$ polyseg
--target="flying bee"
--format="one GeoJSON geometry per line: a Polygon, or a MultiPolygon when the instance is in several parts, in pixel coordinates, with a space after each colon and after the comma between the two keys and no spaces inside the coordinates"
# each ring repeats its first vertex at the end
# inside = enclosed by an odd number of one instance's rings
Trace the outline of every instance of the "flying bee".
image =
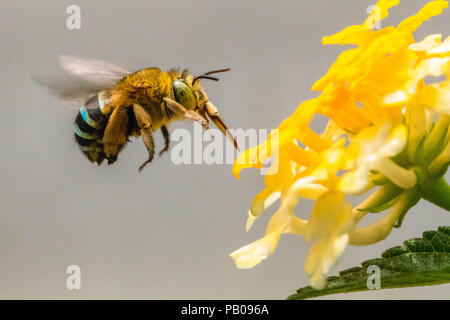
{"type": "Polygon", "coordinates": [[[159,152],[160,156],[169,149],[170,138],[167,126],[171,121],[187,119],[200,123],[204,129],[209,130],[209,118],[233,144],[239,150],[236,140],[232,136],[215,106],[209,99],[200,81],[202,79],[219,81],[213,74],[230,71],[230,69],[215,70],[195,77],[186,69],[181,71],[175,68],[165,72],[155,67],[148,68],[132,72],[102,61],[88,60],[67,56],[60,56],[61,67],[77,79],[78,84],[73,86],[67,81],[48,81],[41,79],[34,79],[40,84],[47,88],[50,93],[71,105],[80,107],[74,123],[74,137],[80,149],[90,161],[99,165],[106,159],[109,165],[117,160],[118,155],[128,141],[130,136],[141,137],[148,152],[148,158],[139,168],[139,172],[153,160],[155,152],[153,132],[161,130],[166,146],[159,152]]]}

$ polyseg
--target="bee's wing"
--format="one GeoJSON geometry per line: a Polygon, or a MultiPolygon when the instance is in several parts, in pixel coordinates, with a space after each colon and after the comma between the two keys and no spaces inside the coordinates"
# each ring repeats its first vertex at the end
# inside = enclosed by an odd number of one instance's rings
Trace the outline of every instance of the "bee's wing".
{"type": "Polygon", "coordinates": [[[51,77],[32,75],[31,78],[37,83],[43,87],[48,94],[55,97],[60,100],[69,107],[78,108],[84,104],[87,100],[99,92],[108,88],[95,85],[86,82],[82,82],[76,79],[72,79],[65,77],[51,77]]]}
{"type": "Polygon", "coordinates": [[[129,71],[101,60],[91,60],[65,55],[59,57],[60,66],[66,71],[82,80],[90,83],[107,87],[112,86],[114,83],[130,73],[129,71]]]}
{"type": "Polygon", "coordinates": [[[46,89],[49,94],[61,100],[67,105],[71,107],[78,108],[86,102],[87,100],[101,91],[110,89],[115,83],[130,72],[114,65],[100,60],[90,60],[69,56],[59,56],[60,66],[69,74],[63,77],[55,77],[35,75],[31,76],[33,80],[46,89]]]}

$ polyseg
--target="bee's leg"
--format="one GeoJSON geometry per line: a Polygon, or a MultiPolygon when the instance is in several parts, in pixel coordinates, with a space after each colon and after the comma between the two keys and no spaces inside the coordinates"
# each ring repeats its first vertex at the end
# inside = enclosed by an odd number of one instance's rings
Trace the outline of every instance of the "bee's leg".
{"type": "Polygon", "coordinates": [[[151,126],[147,128],[141,128],[140,130],[141,136],[146,147],[149,153],[149,157],[147,161],[146,161],[139,167],[139,171],[143,171],[141,170],[149,163],[153,160],[155,147],[154,149],[154,143],[151,126]]]}
{"type": "Polygon", "coordinates": [[[105,155],[108,160],[108,164],[114,163],[117,159],[117,157],[121,147],[126,143],[128,128],[128,112],[127,107],[116,107],[113,111],[109,119],[103,135],[103,151],[105,155]]]}
{"type": "Polygon", "coordinates": [[[207,119],[198,113],[192,110],[188,110],[182,105],[176,101],[165,96],[164,100],[165,104],[169,109],[177,114],[182,116],[186,119],[188,119],[199,122],[201,124],[204,129],[208,130],[209,128],[209,124],[208,119],[207,119]]]}
{"type": "Polygon", "coordinates": [[[215,124],[226,137],[233,143],[235,148],[239,151],[239,148],[237,142],[233,136],[232,136],[219,113],[217,108],[211,103],[213,102],[207,101],[205,107],[206,105],[206,113],[209,117],[215,124]]]}
{"type": "Polygon", "coordinates": [[[159,153],[159,156],[161,156],[164,152],[168,151],[169,147],[170,140],[168,128],[164,125],[161,126],[161,131],[163,135],[165,144],[164,150],[163,148],[159,153]]]}
{"type": "Polygon", "coordinates": [[[153,131],[151,125],[151,120],[150,116],[146,110],[141,106],[137,104],[134,104],[133,107],[134,114],[138,125],[143,142],[147,149],[149,154],[149,158],[138,168],[140,172],[146,165],[152,161],[154,156],[155,150],[153,136],[153,131]]]}

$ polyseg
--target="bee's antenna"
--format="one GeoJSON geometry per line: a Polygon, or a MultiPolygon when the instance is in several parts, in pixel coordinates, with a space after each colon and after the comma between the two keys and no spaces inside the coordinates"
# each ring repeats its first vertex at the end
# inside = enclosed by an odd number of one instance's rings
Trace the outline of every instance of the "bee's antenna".
{"type": "Polygon", "coordinates": [[[219,78],[210,76],[208,75],[218,73],[227,72],[231,70],[231,68],[224,68],[226,69],[222,69],[210,71],[194,78],[194,82],[198,81],[200,79],[207,79],[217,81],[219,81],[219,78]]]}
{"type": "Polygon", "coordinates": [[[224,68],[226,69],[222,69],[210,71],[204,74],[204,75],[208,75],[212,74],[217,73],[227,72],[231,70],[231,68],[224,68]]]}
{"type": "Polygon", "coordinates": [[[198,76],[194,78],[194,82],[198,81],[200,79],[207,79],[217,81],[219,81],[219,78],[215,77],[213,77],[205,75],[201,75],[199,76],[198,76]]]}

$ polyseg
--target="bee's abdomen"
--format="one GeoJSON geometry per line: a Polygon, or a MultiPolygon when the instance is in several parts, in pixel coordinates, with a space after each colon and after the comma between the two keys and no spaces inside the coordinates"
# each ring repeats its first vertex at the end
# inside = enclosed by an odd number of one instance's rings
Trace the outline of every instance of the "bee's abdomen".
{"type": "Polygon", "coordinates": [[[80,109],[74,123],[74,133],[75,139],[80,149],[92,163],[96,163],[100,165],[105,158],[105,154],[103,152],[103,147],[102,140],[110,110],[105,110],[103,100],[100,94],[89,99],[80,109]]]}

